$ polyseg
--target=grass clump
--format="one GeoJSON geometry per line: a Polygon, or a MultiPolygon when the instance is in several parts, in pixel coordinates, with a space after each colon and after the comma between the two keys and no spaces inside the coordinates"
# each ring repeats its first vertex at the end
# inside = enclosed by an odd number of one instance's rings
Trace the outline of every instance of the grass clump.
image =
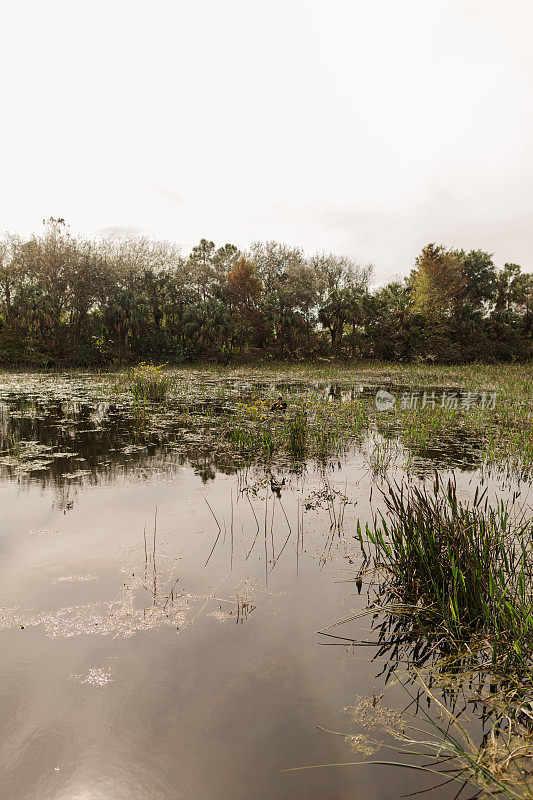
{"type": "Polygon", "coordinates": [[[288,441],[288,448],[292,456],[297,459],[306,457],[307,451],[307,440],[308,430],[306,414],[305,413],[294,413],[290,415],[286,422],[286,434],[288,441]]]}
{"type": "Polygon", "coordinates": [[[384,494],[385,510],[375,517],[373,527],[366,526],[366,543],[359,527],[359,538],[364,551],[370,542],[374,550],[375,565],[386,572],[385,595],[408,607],[425,630],[441,634],[452,647],[459,650],[474,643],[490,652],[492,667],[504,670],[530,666],[533,649],[532,521],[512,513],[512,505],[501,501],[494,506],[489,505],[485,492],[477,490],[472,505],[458,500],[455,482],[451,479],[445,484],[437,474],[432,488],[391,485],[384,494]]]}
{"type": "Polygon", "coordinates": [[[323,399],[311,394],[307,396],[290,398],[290,405],[286,413],[271,413],[268,402],[259,398],[250,403],[240,403],[225,410],[211,421],[220,434],[220,438],[238,447],[240,451],[255,457],[285,453],[293,460],[299,461],[307,457],[323,461],[347,451],[352,444],[355,437],[360,436],[369,417],[362,403],[326,403],[323,399]]]}
{"type": "Polygon", "coordinates": [[[170,381],[161,368],[150,364],[141,363],[131,371],[129,378],[129,385],[131,393],[136,401],[161,401],[165,399],[170,386],[170,381]]]}

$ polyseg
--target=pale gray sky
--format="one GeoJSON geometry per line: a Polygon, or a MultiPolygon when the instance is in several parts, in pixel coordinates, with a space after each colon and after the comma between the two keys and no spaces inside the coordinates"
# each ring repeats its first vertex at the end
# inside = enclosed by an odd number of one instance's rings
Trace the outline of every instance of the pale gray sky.
{"type": "Polygon", "coordinates": [[[531,92],[533,73],[533,3],[529,0],[168,0],[90,0],[29,0],[3,4],[0,58],[2,85],[0,228],[28,232],[39,228],[43,216],[64,216],[74,229],[89,234],[112,230],[147,233],[177,241],[187,250],[204,236],[222,244],[228,241],[244,247],[254,240],[271,238],[313,250],[333,251],[374,263],[378,280],[409,271],[420,248],[431,240],[459,247],[480,247],[494,252],[498,263],[509,259],[533,270],[533,120],[531,92]]]}

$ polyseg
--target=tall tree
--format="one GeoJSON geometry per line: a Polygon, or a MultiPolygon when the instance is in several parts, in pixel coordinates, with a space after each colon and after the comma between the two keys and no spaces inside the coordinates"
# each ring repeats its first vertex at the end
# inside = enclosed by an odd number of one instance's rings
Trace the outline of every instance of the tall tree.
{"type": "Polygon", "coordinates": [[[412,276],[412,281],[415,309],[425,314],[430,318],[446,316],[451,314],[459,300],[464,297],[467,288],[467,284],[463,261],[456,252],[448,250],[443,246],[432,243],[425,246],[416,261],[416,267],[412,276]]]}

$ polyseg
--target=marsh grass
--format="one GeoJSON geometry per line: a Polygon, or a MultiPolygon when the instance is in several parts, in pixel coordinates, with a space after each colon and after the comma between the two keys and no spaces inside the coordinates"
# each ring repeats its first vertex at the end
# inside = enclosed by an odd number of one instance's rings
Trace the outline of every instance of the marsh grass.
{"type": "Polygon", "coordinates": [[[15,458],[19,459],[21,454],[21,445],[20,438],[17,432],[13,431],[9,433],[8,442],[8,453],[15,458]]]}
{"type": "Polygon", "coordinates": [[[305,458],[307,451],[307,447],[308,427],[306,413],[294,413],[285,421],[285,434],[287,438],[289,450],[292,456],[297,459],[305,458]]]}
{"type": "Polygon", "coordinates": [[[368,466],[375,478],[384,478],[390,467],[394,465],[403,455],[403,450],[398,444],[396,439],[374,434],[370,439],[368,452],[365,459],[368,466]]]}
{"type": "Polygon", "coordinates": [[[235,446],[242,454],[269,459],[275,454],[285,453],[295,461],[308,457],[323,461],[347,451],[356,437],[360,437],[368,421],[368,416],[361,404],[347,403],[325,404],[321,399],[312,396],[294,398],[285,414],[273,414],[269,412],[268,403],[259,398],[249,403],[237,403],[234,407],[224,408],[222,413],[209,416],[214,436],[235,446]]]}
{"type": "Polygon", "coordinates": [[[130,372],[128,379],[130,391],[136,401],[162,401],[166,398],[171,382],[169,376],[164,372],[162,368],[149,364],[141,363],[130,372]]]}
{"type": "MultiPolygon", "coordinates": [[[[459,500],[454,480],[443,481],[437,474],[432,485],[389,484],[383,492],[384,509],[375,514],[371,525],[356,528],[366,569],[373,567],[373,583],[378,599],[365,610],[345,619],[342,623],[369,615],[378,621],[380,655],[390,650],[396,660],[387,675],[406,661],[417,682],[416,708],[426,727],[412,735],[405,731],[395,737],[410,748],[411,755],[434,759],[430,770],[412,763],[377,761],[442,774],[444,786],[450,782],[477,787],[482,797],[533,798],[531,779],[533,758],[533,682],[531,670],[533,661],[533,523],[519,507],[516,493],[506,502],[489,503],[485,491],[476,490],[472,503],[459,500]],[[468,722],[454,715],[421,678],[420,672],[413,664],[428,662],[429,684],[443,687],[444,699],[477,685],[474,700],[484,709],[483,716],[494,720],[479,746],[468,734],[468,722]],[[437,713],[428,713],[420,702],[421,692],[433,705],[437,713]]],[[[347,638],[339,637],[345,647],[347,638]]]]}
{"type": "MultiPolygon", "coordinates": [[[[388,365],[376,363],[348,367],[337,364],[314,366],[279,365],[259,369],[233,368],[176,370],[144,364],[127,372],[90,375],[81,375],[75,389],[91,402],[106,400],[133,419],[136,436],[156,429],[171,436],[186,429],[203,440],[204,446],[248,464],[280,458],[297,462],[309,458],[323,464],[359,450],[366,457],[365,442],[371,439],[391,443],[392,466],[412,471],[427,470],[436,462],[457,467],[482,466],[484,475],[505,475],[508,480],[533,478],[533,379],[529,365],[438,367],[419,365],[388,365]],[[439,386],[482,392],[498,391],[496,408],[439,407],[405,408],[399,400],[410,387],[421,399],[424,387],[439,397],[439,386]],[[375,391],[386,385],[398,399],[393,409],[382,413],[375,408],[375,391]],[[288,405],[285,414],[269,413],[272,398],[282,393],[288,405]]],[[[71,378],[51,374],[38,377],[27,376],[27,387],[60,398],[72,394],[71,378]]],[[[372,470],[381,479],[386,472],[389,446],[378,446],[370,457],[372,470]]],[[[14,376],[4,376],[5,388],[16,382],[14,376]]],[[[6,435],[0,434],[1,447],[7,449],[6,435]]]]}
{"type": "Polygon", "coordinates": [[[237,367],[210,369],[172,370],[143,364],[121,377],[110,373],[108,380],[109,393],[116,399],[128,394],[148,403],[165,400],[169,413],[181,425],[201,425],[206,418],[213,431],[210,446],[233,447],[244,460],[273,457],[283,452],[296,460],[305,456],[324,462],[345,453],[367,434],[399,439],[406,461],[431,451],[455,453],[459,461],[468,452],[489,471],[500,471],[504,465],[508,474],[523,478],[533,477],[533,379],[530,365],[466,365],[453,367],[418,365],[390,365],[375,363],[348,367],[337,364],[314,366],[288,365],[257,368],[237,367]],[[410,387],[419,394],[429,385],[439,397],[439,387],[450,387],[479,393],[497,391],[496,408],[442,408],[439,401],[433,407],[403,408],[399,396],[410,387]],[[374,392],[384,385],[394,392],[398,401],[392,410],[384,413],[376,410],[374,392]],[[270,397],[281,390],[288,405],[285,415],[269,414],[270,397]],[[327,397],[327,385],[344,387],[337,397],[327,397]],[[303,414],[307,422],[304,448],[300,419],[303,414]]]}
{"type": "Polygon", "coordinates": [[[458,499],[454,480],[445,483],[436,475],[432,489],[423,486],[389,485],[383,495],[386,509],[375,514],[373,525],[365,527],[365,534],[358,528],[359,542],[366,555],[371,547],[374,565],[388,576],[382,589],[389,597],[414,609],[419,622],[427,630],[440,633],[458,651],[473,639],[482,640],[490,654],[493,667],[503,670],[530,667],[533,648],[533,597],[531,581],[533,571],[532,522],[514,509],[513,500],[490,505],[484,492],[477,489],[472,504],[462,502],[458,499]]]}

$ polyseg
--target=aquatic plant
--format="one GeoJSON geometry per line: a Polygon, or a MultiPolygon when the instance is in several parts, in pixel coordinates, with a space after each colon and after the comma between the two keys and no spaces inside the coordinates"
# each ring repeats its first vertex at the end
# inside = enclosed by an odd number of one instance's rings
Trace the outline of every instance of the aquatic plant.
{"type": "Polygon", "coordinates": [[[301,413],[295,412],[287,419],[285,427],[289,450],[292,456],[296,458],[304,458],[307,452],[307,421],[305,413],[301,413]]]}
{"type": "Polygon", "coordinates": [[[21,447],[20,439],[16,432],[12,431],[9,435],[8,440],[8,452],[14,457],[18,459],[20,457],[21,447]]]}
{"type": "Polygon", "coordinates": [[[163,372],[162,368],[151,364],[141,363],[130,372],[129,379],[129,387],[132,394],[136,400],[154,401],[161,401],[165,399],[170,385],[170,381],[167,375],[163,372]]]}
{"type": "Polygon", "coordinates": [[[431,793],[447,785],[451,789],[450,798],[459,798],[465,789],[470,790],[466,797],[498,798],[502,797],[518,800],[532,800],[531,761],[533,757],[533,735],[530,730],[526,735],[516,721],[504,714],[496,720],[481,744],[477,745],[459,715],[453,714],[429,687],[419,671],[414,670],[411,678],[401,680],[415,710],[414,717],[381,707],[381,695],[374,694],[351,709],[355,721],[374,730],[381,727],[394,743],[390,744],[361,734],[329,730],[318,726],[325,733],[341,736],[353,751],[372,755],[380,749],[392,750],[400,756],[411,755],[411,760],[376,758],[332,764],[316,764],[282,770],[288,772],[320,768],[376,765],[419,771],[433,778],[433,784],[414,794],[431,793]],[[434,708],[434,713],[424,709],[423,698],[434,708]],[[412,678],[416,687],[409,687],[412,678]],[[478,790],[471,796],[472,788],[478,790]]]}
{"type": "Polygon", "coordinates": [[[399,448],[395,439],[379,438],[374,435],[369,443],[369,451],[366,457],[366,461],[373,475],[377,478],[382,478],[386,475],[387,471],[396,460],[403,455],[403,451],[399,448]]]}
{"type": "Polygon", "coordinates": [[[367,557],[371,546],[374,564],[386,575],[381,594],[405,606],[401,613],[413,613],[423,630],[440,633],[453,648],[460,649],[472,640],[483,641],[495,669],[525,668],[530,664],[533,651],[533,595],[531,580],[533,572],[532,521],[523,515],[514,513],[513,500],[489,505],[485,491],[476,490],[473,502],[469,504],[458,499],[454,479],[444,483],[437,473],[432,487],[390,484],[384,494],[385,510],[376,514],[372,526],[366,526],[364,534],[358,526],[358,538],[367,557]]]}

